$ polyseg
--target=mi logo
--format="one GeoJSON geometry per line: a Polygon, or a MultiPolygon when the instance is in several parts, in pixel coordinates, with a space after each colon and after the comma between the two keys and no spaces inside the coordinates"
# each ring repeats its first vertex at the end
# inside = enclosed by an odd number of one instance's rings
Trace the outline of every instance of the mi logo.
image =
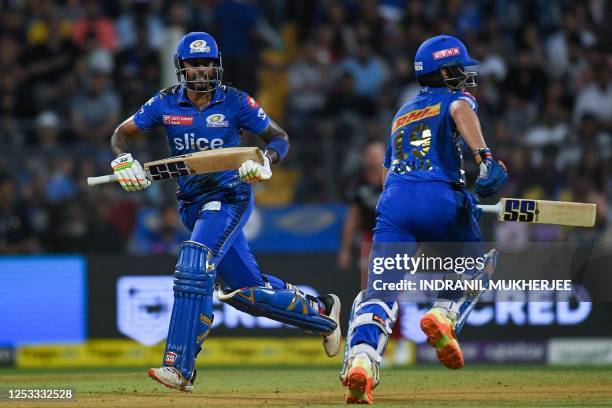
{"type": "Polygon", "coordinates": [[[396,119],[393,123],[392,129],[392,133],[401,127],[425,118],[433,117],[434,116],[439,115],[440,111],[441,103],[436,104],[428,106],[422,109],[413,110],[404,114],[396,119]]]}

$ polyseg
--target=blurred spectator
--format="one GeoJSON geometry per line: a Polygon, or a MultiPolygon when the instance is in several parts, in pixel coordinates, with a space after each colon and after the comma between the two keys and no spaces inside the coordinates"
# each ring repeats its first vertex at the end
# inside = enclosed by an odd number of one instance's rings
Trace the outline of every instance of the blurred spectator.
{"type": "Polygon", "coordinates": [[[580,119],[586,114],[590,114],[603,123],[610,127],[612,126],[612,83],[610,76],[608,67],[596,67],[594,73],[594,78],[584,87],[579,91],[576,98],[576,102],[573,113],[574,123],[579,123],[580,119]]]}
{"type": "Polygon", "coordinates": [[[373,52],[371,45],[366,42],[358,45],[355,57],[349,57],[342,63],[342,69],[354,78],[354,85],[355,93],[359,96],[368,98],[374,100],[382,88],[384,82],[388,76],[388,68],[385,62],[373,52]]]}
{"type": "Polygon", "coordinates": [[[257,81],[256,76],[259,63],[258,48],[258,26],[260,18],[260,13],[256,2],[249,0],[222,0],[215,9],[214,20],[217,35],[216,39],[223,53],[224,80],[229,81],[253,96],[257,90],[257,81]]]}
{"type": "Polygon", "coordinates": [[[24,253],[37,251],[40,247],[37,239],[33,231],[25,203],[20,200],[17,187],[14,180],[6,175],[0,175],[0,253],[24,253]]]}
{"type": "Polygon", "coordinates": [[[137,45],[144,45],[149,49],[157,50],[161,47],[163,39],[163,23],[158,9],[159,1],[139,0],[129,0],[126,11],[119,16],[116,23],[117,36],[119,49],[126,49],[131,48],[137,45]]]}
{"type": "Polygon", "coordinates": [[[107,141],[118,123],[120,110],[120,101],[118,95],[112,88],[108,88],[109,76],[103,71],[96,70],[90,71],[86,79],[87,87],[85,91],[75,97],[72,108],[72,126],[77,138],[83,141],[99,143],[107,141]]]}
{"type": "Polygon", "coordinates": [[[114,51],[118,44],[117,34],[113,22],[102,13],[101,4],[103,3],[96,0],[84,0],[84,16],[74,22],[72,39],[79,48],[84,48],[89,38],[94,38],[97,43],[103,48],[109,51],[114,51]]]}
{"type": "Polygon", "coordinates": [[[183,226],[180,221],[176,205],[165,205],[160,211],[151,208],[143,209],[137,216],[137,221],[133,235],[130,244],[130,252],[137,254],[170,254],[174,255],[178,254],[181,242],[189,239],[189,233],[183,226]]]}

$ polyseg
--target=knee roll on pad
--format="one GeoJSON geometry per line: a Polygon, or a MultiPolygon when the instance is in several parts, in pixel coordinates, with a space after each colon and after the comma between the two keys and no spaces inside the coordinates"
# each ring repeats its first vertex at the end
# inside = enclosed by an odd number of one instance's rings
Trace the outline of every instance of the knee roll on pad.
{"type": "Polygon", "coordinates": [[[192,378],[194,370],[195,359],[200,350],[202,343],[209,332],[213,322],[212,303],[212,296],[214,291],[215,269],[212,250],[201,244],[193,241],[186,241],[181,244],[181,248],[174,275],[174,302],[164,358],[163,365],[176,367],[186,379],[192,378]]]}
{"type": "MultiPolygon", "coordinates": [[[[346,377],[350,362],[356,354],[361,353],[367,354],[376,367],[380,364],[398,314],[398,303],[395,301],[391,303],[386,303],[379,299],[365,299],[366,290],[359,293],[355,299],[351,308],[350,319],[345,347],[344,358],[342,370],[340,375],[342,380],[346,377]]],[[[379,378],[375,378],[375,385],[379,378]]]]}
{"type": "Polygon", "coordinates": [[[237,309],[255,316],[264,316],[285,323],[290,324],[305,330],[322,334],[328,334],[334,331],[337,325],[333,320],[322,314],[313,306],[314,300],[290,284],[287,289],[275,289],[271,287],[254,287],[235,290],[227,293],[219,289],[216,297],[221,301],[229,304],[237,309]]]}

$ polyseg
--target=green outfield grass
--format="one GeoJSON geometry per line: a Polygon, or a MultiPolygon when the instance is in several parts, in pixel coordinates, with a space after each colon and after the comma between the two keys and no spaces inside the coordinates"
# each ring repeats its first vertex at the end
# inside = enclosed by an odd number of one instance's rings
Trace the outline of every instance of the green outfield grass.
{"type": "MultiPolygon", "coordinates": [[[[19,402],[0,400],[0,406],[15,407],[21,406],[128,407],[218,407],[285,406],[289,407],[343,406],[343,391],[338,380],[337,370],[324,368],[306,369],[302,368],[282,369],[259,368],[239,369],[210,368],[200,371],[193,394],[185,394],[167,389],[146,377],[146,369],[95,369],[73,370],[0,369],[0,389],[15,388],[73,388],[76,393],[76,403],[32,402],[19,402]]],[[[469,366],[462,370],[452,371],[436,366],[419,366],[405,369],[383,369],[381,383],[374,393],[376,405],[388,407],[471,407],[475,406],[498,407],[582,407],[612,406],[612,367],[592,368],[553,368],[541,366],[469,366]]]]}

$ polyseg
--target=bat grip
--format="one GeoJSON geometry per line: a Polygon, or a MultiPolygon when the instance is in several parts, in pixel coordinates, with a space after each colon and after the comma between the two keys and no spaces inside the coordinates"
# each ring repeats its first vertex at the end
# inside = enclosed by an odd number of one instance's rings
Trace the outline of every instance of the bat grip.
{"type": "Polygon", "coordinates": [[[89,186],[94,186],[102,184],[111,183],[117,181],[117,177],[114,173],[109,175],[100,176],[94,177],[88,177],[87,182],[89,186]]]}
{"type": "Polygon", "coordinates": [[[483,212],[488,213],[492,213],[497,214],[499,211],[499,205],[497,204],[493,205],[477,205],[477,207],[481,209],[483,212]]]}

